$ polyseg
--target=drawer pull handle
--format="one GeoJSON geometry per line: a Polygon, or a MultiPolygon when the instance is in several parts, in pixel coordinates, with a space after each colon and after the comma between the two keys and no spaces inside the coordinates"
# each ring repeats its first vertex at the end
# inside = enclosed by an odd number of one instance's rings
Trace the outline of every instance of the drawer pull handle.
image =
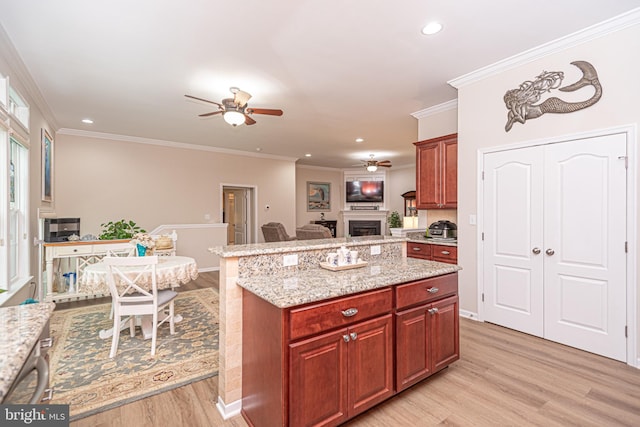
{"type": "Polygon", "coordinates": [[[348,343],[350,340],[349,336],[345,334],[344,336],[343,334],[343,338],[344,342],[348,343]]]}
{"type": "Polygon", "coordinates": [[[438,313],[438,308],[432,308],[428,310],[429,314],[432,314],[433,315],[438,313]]]}
{"type": "Polygon", "coordinates": [[[432,287],[432,288],[427,289],[428,292],[434,294],[438,292],[439,290],[440,289],[436,287],[432,287]]]}
{"type": "Polygon", "coordinates": [[[413,251],[419,251],[422,249],[418,247],[413,247],[413,251]]]}
{"type": "Polygon", "coordinates": [[[444,255],[450,255],[450,252],[448,251],[442,251],[441,253],[444,255]]]}
{"type": "Polygon", "coordinates": [[[351,340],[356,340],[358,336],[356,332],[352,332],[351,334],[350,332],[350,336],[351,340]]]}
{"type": "Polygon", "coordinates": [[[341,311],[342,315],[346,317],[350,317],[354,316],[358,313],[358,309],[356,308],[349,308],[349,309],[341,311]]]}
{"type": "Polygon", "coordinates": [[[51,337],[47,338],[46,338],[40,341],[40,347],[41,349],[48,348],[52,347],[53,342],[53,338],[51,337]]]}

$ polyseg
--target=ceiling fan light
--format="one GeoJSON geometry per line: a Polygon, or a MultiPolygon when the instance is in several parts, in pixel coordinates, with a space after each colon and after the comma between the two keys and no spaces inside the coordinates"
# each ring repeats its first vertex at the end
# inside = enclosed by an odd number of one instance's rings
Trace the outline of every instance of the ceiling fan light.
{"type": "Polygon", "coordinates": [[[226,111],[223,115],[224,120],[229,124],[233,126],[241,125],[245,122],[245,118],[244,114],[241,113],[236,111],[226,111]]]}
{"type": "Polygon", "coordinates": [[[373,172],[377,171],[377,166],[375,165],[368,165],[366,169],[368,170],[366,171],[373,172]]]}

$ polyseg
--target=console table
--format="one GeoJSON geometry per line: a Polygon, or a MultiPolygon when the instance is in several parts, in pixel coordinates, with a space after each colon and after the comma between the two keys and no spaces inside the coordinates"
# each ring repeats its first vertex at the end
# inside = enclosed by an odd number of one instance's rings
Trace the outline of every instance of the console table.
{"type": "Polygon", "coordinates": [[[332,237],[336,238],[336,234],[337,220],[317,220],[319,221],[314,221],[315,224],[318,224],[328,228],[331,231],[332,237]]]}
{"type": "Polygon", "coordinates": [[[46,276],[46,281],[40,281],[42,286],[41,293],[42,297],[48,302],[65,300],[74,298],[99,296],[92,294],[83,294],[79,293],[77,287],[71,292],[53,292],[54,269],[55,271],[54,260],[56,259],[75,258],[76,283],[80,281],[85,266],[97,262],[108,253],[126,253],[132,250],[132,246],[129,239],[124,240],[106,240],[63,242],[49,242],[43,243],[46,266],[45,270],[46,276]]]}

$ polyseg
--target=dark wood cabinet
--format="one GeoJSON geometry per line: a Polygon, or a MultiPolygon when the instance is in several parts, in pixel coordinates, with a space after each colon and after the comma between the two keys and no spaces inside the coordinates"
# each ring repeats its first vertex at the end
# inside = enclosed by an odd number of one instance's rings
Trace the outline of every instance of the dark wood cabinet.
{"type": "Polygon", "coordinates": [[[270,426],[337,426],[389,398],[399,391],[425,378],[458,358],[457,273],[445,275],[285,309],[278,308],[250,292],[243,290],[243,381],[242,414],[249,425],[270,426]]]}
{"type": "Polygon", "coordinates": [[[319,221],[314,221],[315,224],[318,224],[328,228],[331,231],[332,237],[336,237],[337,220],[317,220],[319,221]]]}
{"type": "Polygon", "coordinates": [[[399,286],[396,290],[396,295],[398,308],[396,314],[396,388],[399,392],[413,385],[447,366],[459,358],[459,321],[457,287],[457,275],[450,275],[437,278],[429,279],[412,284],[399,286]]]}
{"type": "Polygon", "coordinates": [[[427,243],[413,242],[407,242],[407,256],[410,257],[435,261],[453,264],[457,264],[457,246],[440,245],[427,243]]]}
{"type": "Polygon", "coordinates": [[[457,133],[414,143],[416,147],[416,203],[417,209],[451,208],[457,208],[457,133]]]}

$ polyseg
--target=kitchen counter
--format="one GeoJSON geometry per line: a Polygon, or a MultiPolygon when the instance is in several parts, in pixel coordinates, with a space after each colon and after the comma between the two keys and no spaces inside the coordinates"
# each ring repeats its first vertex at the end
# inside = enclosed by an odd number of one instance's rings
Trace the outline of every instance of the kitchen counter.
{"type": "Polygon", "coordinates": [[[424,236],[424,233],[408,233],[407,236],[407,240],[410,242],[432,244],[437,245],[448,246],[452,246],[457,247],[457,239],[446,239],[428,238],[424,236]]]}
{"type": "Polygon", "coordinates": [[[0,401],[2,401],[22,367],[45,327],[55,307],[55,303],[38,303],[0,308],[0,351],[0,401]]]}
{"type": "Polygon", "coordinates": [[[368,246],[378,244],[384,244],[396,242],[406,242],[408,238],[402,237],[378,236],[365,236],[361,237],[337,238],[304,240],[298,240],[264,243],[212,247],[207,250],[223,258],[274,254],[338,248],[344,245],[351,247],[360,246],[368,246]]]}
{"type": "Polygon", "coordinates": [[[373,262],[364,267],[340,271],[331,271],[319,267],[302,271],[295,271],[285,276],[255,276],[237,279],[238,285],[279,308],[284,308],[374,289],[421,279],[452,273],[462,269],[456,265],[410,258],[403,258],[399,260],[382,260],[373,262]]]}

